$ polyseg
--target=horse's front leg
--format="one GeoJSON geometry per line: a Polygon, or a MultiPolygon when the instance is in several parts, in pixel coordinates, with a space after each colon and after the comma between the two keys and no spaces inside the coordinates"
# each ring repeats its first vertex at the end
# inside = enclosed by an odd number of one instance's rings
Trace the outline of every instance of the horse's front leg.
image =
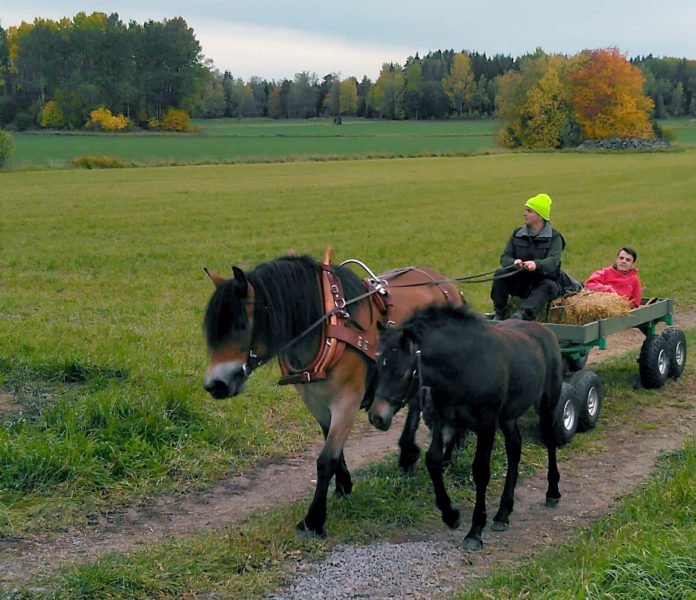
{"type": "Polygon", "coordinates": [[[426,464],[433,486],[435,495],[436,505],[440,509],[443,521],[450,527],[454,529],[458,527],[460,522],[460,512],[453,505],[444,485],[443,474],[445,452],[453,437],[455,431],[450,427],[434,422],[432,433],[432,442],[426,454],[426,464]]]}
{"type": "Polygon", "coordinates": [[[332,477],[336,474],[336,494],[340,496],[350,493],[352,489],[352,481],[343,456],[343,448],[357,413],[362,395],[361,390],[357,393],[344,393],[334,397],[331,393],[332,388],[327,386],[321,387],[318,383],[316,388],[302,391],[305,402],[320,423],[325,439],[323,448],[317,460],[317,482],[313,498],[306,515],[295,527],[299,536],[323,535],[327,511],[327,500],[328,490],[332,477]],[[333,400],[327,399],[333,396],[333,400]]]}
{"type": "Polygon", "coordinates": [[[512,513],[514,505],[514,492],[517,482],[521,452],[521,437],[516,419],[511,420],[501,420],[500,426],[504,436],[507,461],[507,471],[505,483],[500,502],[500,507],[493,520],[491,528],[496,531],[503,531],[507,529],[509,525],[509,515],[512,513]]]}
{"type": "Polygon", "coordinates": [[[474,461],[472,467],[473,476],[476,488],[476,500],[472,518],[472,525],[466,536],[463,544],[466,549],[476,550],[483,548],[482,533],[487,521],[486,504],[486,492],[490,477],[490,461],[495,435],[495,421],[492,426],[488,426],[477,431],[477,442],[474,461]]]}
{"type": "MultiPolygon", "coordinates": [[[[351,476],[346,464],[343,450],[335,467],[335,493],[337,497],[342,497],[351,493],[353,485],[351,476]]],[[[322,431],[325,442],[328,436],[329,428],[322,425],[322,431]]]]}
{"type": "Polygon", "coordinates": [[[408,415],[401,435],[399,441],[400,453],[399,464],[402,470],[407,473],[413,473],[420,454],[420,449],[415,440],[417,430],[420,423],[420,414],[421,410],[419,398],[417,394],[409,398],[408,407],[408,415]]]}

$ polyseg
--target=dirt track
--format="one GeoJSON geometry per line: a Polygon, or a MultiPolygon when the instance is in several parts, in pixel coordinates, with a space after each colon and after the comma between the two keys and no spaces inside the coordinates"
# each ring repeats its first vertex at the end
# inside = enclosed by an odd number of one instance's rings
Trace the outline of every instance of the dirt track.
{"type": "MultiPolygon", "coordinates": [[[[318,442],[294,458],[261,465],[249,472],[215,484],[203,492],[184,496],[158,498],[150,504],[137,506],[103,517],[100,522],[85,530],[67,532],[51,539],[7,539],[0,541],[0,584],[5,586],[29,581],[38,573],[53,569],[66,562],[90,560],[107,551],[126,551],[176,536],[183,536],[239,521],[253,511],[309,497],[313,489],[315,462],[319,447],[318,442]]],[[[543,504],[544,474],[519,481],[512,526],[517,533],[513,537],[486,531],[486,550],[465,560],[470,567],[447,576],[458,578],[478,576],[487,569],[496,555],[521,557],[568,535],[576,528],[609,511],[615,500],[650,475],[657,454],[680,447],[686,436],[696,432],[696,389],[689,389],[681,382],[670,382],[663,392],[665,399],[658,408],[646,409],[639,419],[655,425],[650,429],[607,422],[604,440],[607,449],[590,457],[572,456],[561,464],[563,501],[551,520],[543,504]],[[678,407],[669,398],[687,399],[688,408],[678,407]]],[[[362,422],[357,425],[346,447],[346,456],[352,470],[380,459],[385,453],[396,449],[402,421],[398,420],[388,433],[378,432],[362,422]]],[[[637,330],[612,335],[608,350],[593,352],[587,366],[640,346],[643,336],[637,330]]],[[[696,311],[677,315],[675,322],[686,329],[696,322],[696,311]]],[[[465,533],[443,531],[439,539],[453,541],[465,533]]],[[[462,521],[468,520],[467,507],[463,507],[462,521]]],[[[421,442],[425,441],[426,435],[421,426],[421,442]]]]}

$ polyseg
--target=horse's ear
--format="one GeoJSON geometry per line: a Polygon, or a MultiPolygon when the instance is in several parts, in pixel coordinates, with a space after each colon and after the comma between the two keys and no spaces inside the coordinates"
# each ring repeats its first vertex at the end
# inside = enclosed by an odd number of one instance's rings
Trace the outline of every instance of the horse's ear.
{"type": "Polygon", "coordinates": [[[218,287],[226,282],[226,278],[223,277],[213,272],[212,272],[206,268],[203,268],[205,272],[215,285],[217,287],[218,287]]]}
{"type": "Polygon", "coordinates": [[[235,280],[239,283],[240,287],[241,296],[247,296],[247,291],[248,285],[246,276],[243,270],[238,267],[234,266],[232,268],[235,280]]]}

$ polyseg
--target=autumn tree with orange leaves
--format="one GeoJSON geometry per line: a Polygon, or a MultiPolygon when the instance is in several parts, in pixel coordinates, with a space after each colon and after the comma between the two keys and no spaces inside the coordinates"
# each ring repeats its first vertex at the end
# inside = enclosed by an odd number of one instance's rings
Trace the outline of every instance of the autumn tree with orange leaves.
{"type": "Polygon", "coordinates": [[[570,73],[571,101],[575,117],[581,126],[585,139],[602,139],[610,136],[648,138],[653,138],[654,134],[650,118],[650,112],[653,108],[653,101],[643,93],[644,78],[639,68],[631,64],[617,48],[607,48],[581,53],[579,67],[570,73]]]}

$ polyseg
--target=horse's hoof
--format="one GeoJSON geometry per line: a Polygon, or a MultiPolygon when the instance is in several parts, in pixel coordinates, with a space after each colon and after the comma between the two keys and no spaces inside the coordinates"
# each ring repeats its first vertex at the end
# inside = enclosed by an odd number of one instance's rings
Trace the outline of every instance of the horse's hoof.
{"type": "Polygon", "coordinates": [[[509,527],[509,523],[507,523],[500,521],[496,521],[494,520],[491,525],[491,530],[500,532],[501,531],[506,531],[509,527]]]}
{"type": "Polygon", "coordinates": [[[352,492],[352,485],[348,486],[337,486],[335,490],[335,494],[336,498],[342,498],[348,495],[352,492]]]}
{"type": "Polygon", "coordinates": [[[403,472],[410,475],[414,473],[419,459],[420,451],[417,447],[414,449],[402,449],[399,459],[399,465],[403,472]]]}
{"type": "Polygon", "coordinates": [[[469,537],[465,537],[463,544],[463,548],[467,550],[481,550],[483,547],[483,543],[481,539],[477,538],[469,537]]]}
{"type": "Polygon", "coordinates": [[[400,467],[404,474],[409,475],[413,475],[416,471],[417,460],[408,464],[403,463],[400,463],[400,467]]]}
{"type": "Polygon", "coordinates": [[[323,529],[319,530],[316,530],[309,527],[308,526],[305,520],[304,520],[297,523],[296,528],[296,534],[299,538],[304,539],[312,539],[318,537],[324,537],[324,533],[323,529]]]}
{"type": "Polygon", "coordinates": [[[460,525],[460,511],[457,509],[453,509],[447,513],[443,513],[442,518],[446,525],[453,529],[457,529],[460,525]]]}
{"type": "Polygon", "coordinates": [[[551,508],[556,507],[559,503],[560,498],[556,498],[546,497],[546,499],[545,506],[551,508]]]}

